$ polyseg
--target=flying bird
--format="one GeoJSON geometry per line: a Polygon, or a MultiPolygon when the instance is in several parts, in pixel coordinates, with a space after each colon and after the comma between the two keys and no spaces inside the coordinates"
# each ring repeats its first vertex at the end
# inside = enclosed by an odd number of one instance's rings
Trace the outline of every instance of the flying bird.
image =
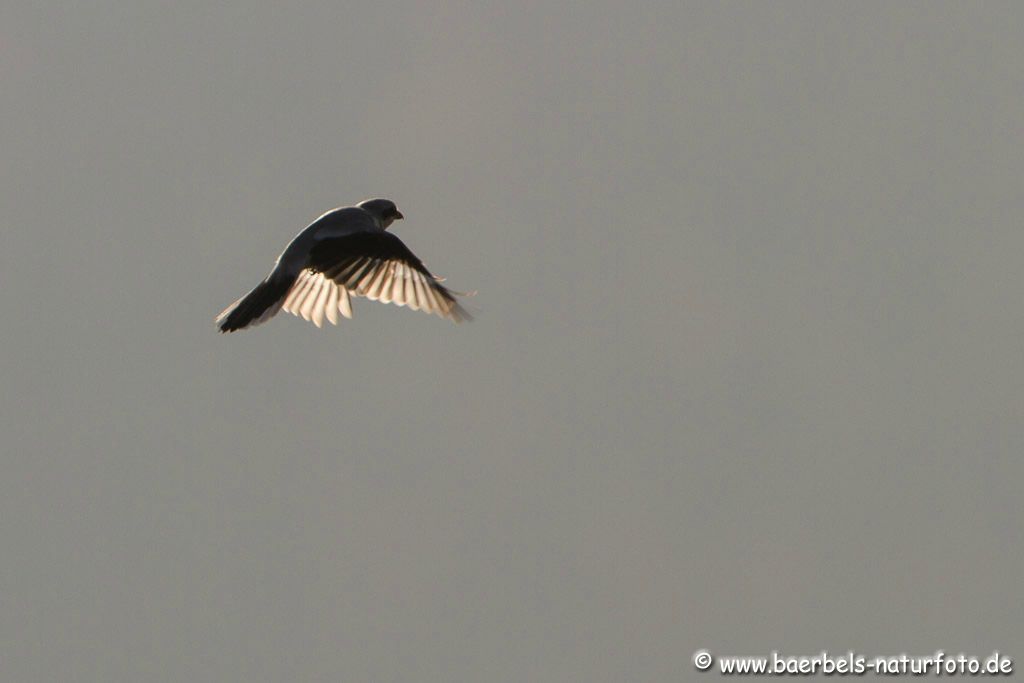
{"type": "Polygon", "coordinates": [[[385,232],[391,223],[404,217],[392,201],[380,198],[362,201],[355,206],[334,209],[322,215],[297,235],[279,256],[269,275],[250,292],[233,303],[217,316],[216,323],[221,332],[232,332],[265,322],[281,310],[303,318],[321,328],[324,319],[336,325],[339,313],[346,318],[352,318],[351,297],[361,297],[436,314],[455,323],[472,319],[455,297],[464,294],[450,290],[441,284],[443,279],[435,277],[395,234],[385,232]]]}

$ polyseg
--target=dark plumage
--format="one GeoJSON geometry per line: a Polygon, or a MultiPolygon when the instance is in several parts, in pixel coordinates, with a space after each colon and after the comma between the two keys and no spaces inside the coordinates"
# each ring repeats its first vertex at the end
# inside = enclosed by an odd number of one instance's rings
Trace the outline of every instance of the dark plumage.
{"type": "Polygon", "coordinates": [[[245,328],[255,321],[262,322],[261,317],[285,296],[294,282],[295,277],[273,280],[268,277],[232,307],[219,323],[220,332],[229,332],[245,328]]]}
{"type": "Polygon", "coordinates": [[[404,218],[393,203],[384,199],[366,200],[355,207],[336,209],[323,215],[295,237],[278,259],[272,272],[257,287],[223,311],[216,319],[221,332],[230,332],[264,322],[281,310],[300,316],[320,327],[325,318],[334,325],[338,316],[351,317],[351,295],[433,313],[455,322],[470,320],[471,316],[459,303],[454,292],[443,286],[398,237],[385,231],[392,221],[404,218]]]}

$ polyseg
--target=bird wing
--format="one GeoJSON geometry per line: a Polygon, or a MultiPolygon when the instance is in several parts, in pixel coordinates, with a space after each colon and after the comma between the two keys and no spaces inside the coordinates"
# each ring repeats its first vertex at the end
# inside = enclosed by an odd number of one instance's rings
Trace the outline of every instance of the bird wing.
{"type": "Polygon", "coordinates": [[[337,323],[338,312],[349,319],[352,315],[350,296],[357,296],[436,314],[455,323],[470,320],[471,316],[459,303],[454,292],[443,286],[397,236],[383,231],[369,231],[318,240],[310,250],[306,269],[301,271],[280,309],[311,321],[319,327],[325,318],[333,324],[337,323]]]}

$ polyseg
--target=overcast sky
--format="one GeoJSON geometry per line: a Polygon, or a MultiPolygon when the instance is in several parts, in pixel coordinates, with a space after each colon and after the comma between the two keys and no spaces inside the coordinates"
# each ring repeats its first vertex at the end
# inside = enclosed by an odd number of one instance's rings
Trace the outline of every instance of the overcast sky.
{"type": "Polygon", "coordinates": [[[585,2],[324,3],[167,2],[7,3],[0,7],[0,207],[0,330],[0,678],[6,681],[496,681],[693,681],[692,652],[754,654],[1004,652],[1024,661],[1022,453],[1024,449],[1024,137],[1024,4],[940,2],[585,2]],[[261,279],[289,238],[325,210],[373,196],[391,197],[407,217],[392,229],[455,289],[476,289],[477,322],[460,326],[404,309],[356,300],[355,319],[323,330],[283,313],[265,326],[222,337],[212,318],[261,279]]]}

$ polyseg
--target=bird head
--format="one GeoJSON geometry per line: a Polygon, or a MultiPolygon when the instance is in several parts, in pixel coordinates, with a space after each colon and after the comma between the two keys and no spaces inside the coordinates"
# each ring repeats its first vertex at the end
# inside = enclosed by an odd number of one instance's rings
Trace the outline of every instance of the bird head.
{"type": "Polygon", "coordinates": [[[380,224],[383,229],[387,229],[390,224],[395,220],[403,219],[404,217],[395,204],[391,200],[380,198],[361,201],[357,206],[365,211],[375,218],[380,224]]]}

